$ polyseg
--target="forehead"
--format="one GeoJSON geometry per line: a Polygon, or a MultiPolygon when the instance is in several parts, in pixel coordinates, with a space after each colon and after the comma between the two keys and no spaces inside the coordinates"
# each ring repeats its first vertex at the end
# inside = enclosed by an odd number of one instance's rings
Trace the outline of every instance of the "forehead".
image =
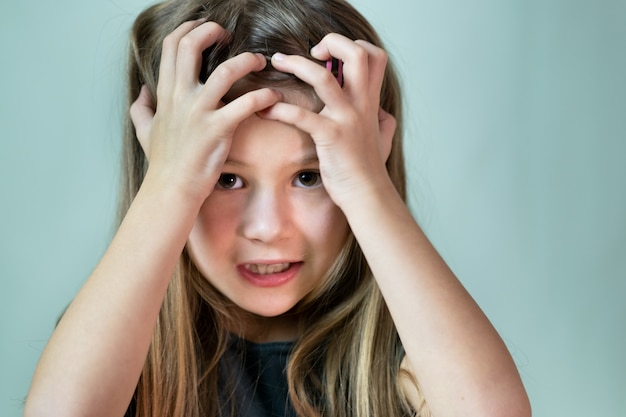
{"type": "Polygon", "coordinates": [[[227,163],[248,166],[259,166],[265,168],[276,167],[296,164],[311,163],[317,161],[315,145],[310,135],[293,126],[277,121],[262,119],[256,115],[252,115],[242,122],[234,133],[227,163]]]}
{"type": "Polygon", "coordinates": [[[314,143],[310,135],[294,126],[279,121],[263,119],[254,113],[238,125],[234,133],[232,142],[231,151],[236,150],[243,145],[247,147],[254,146],[258,147],[263,146],[270,147],[274,149],[287,148],[293,149],[315,147],[314,143]]]}

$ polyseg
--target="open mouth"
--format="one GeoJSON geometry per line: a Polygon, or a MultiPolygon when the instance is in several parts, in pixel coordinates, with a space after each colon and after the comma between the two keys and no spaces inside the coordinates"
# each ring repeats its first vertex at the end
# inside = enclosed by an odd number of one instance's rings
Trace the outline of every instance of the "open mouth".
{"type": "Polygon", "coordinates": [[[239,265],[237,268],[242,277],[255,285],[262,287],[275,287],[287,283],[296,277],[303,263],[301,262],[281,262],[277,263],[248,263],[239,265]]]}
{"type": "Polygon", "coordinates": [[[255,274],[262,275],[274,274],[283,272],[290,268],[291,263],[284,262],[286,263],[268,264],[245,264],[244,267],[247,271],[249,271],[255,274]]]}

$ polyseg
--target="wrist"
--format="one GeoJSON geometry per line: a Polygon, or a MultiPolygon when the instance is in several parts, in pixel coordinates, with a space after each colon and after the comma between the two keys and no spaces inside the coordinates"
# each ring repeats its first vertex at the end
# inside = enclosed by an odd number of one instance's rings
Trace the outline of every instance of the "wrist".
{"type": "Polygon", "coordinates": [[[202,205],[213,189],[213,186],[208,187],[205,181],[199,181],[195,178],[189,178],[189,176],[178,172],[169,172],[165,170],[148,169],[140,187],[148,192],[160,194],[176,200],[186,202],[189,207],[195,207],[199,210],[202,205]]]}
{"type": "Polygon", "coordinates": [[[337,198],[337,204],[348,218],[352,214],[361,214],[369,208],[374,206],[385,205],[386,202],[397,200],[403,203],[402,199],[388,175],[378,177],[377,181],[362,181],[359,185],[350,187],[349,191],[341,192],[337,198]]]}
{"type": "Polygon", "coordinates": [[[171,202],[186,208],[188,210],[197,213],[211,191],[198,182],[184,177],[179,174],[174,174],[161,171],[148,169],[141,185],[140,192],[153,196],[158,196],[165,203],[171,202]]]}

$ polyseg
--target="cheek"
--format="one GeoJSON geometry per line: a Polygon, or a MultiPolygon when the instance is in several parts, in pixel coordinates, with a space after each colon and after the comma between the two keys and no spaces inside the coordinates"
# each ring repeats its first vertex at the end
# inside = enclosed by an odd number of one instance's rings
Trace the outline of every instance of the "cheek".
{"type": "MultiPolygon", "coordinates": [[[[319,262],[326,264],[333,262],[348,236],[349,229],[345,216],[329,197],[322,198],[318,195],[293,195],[281,203],[287,208],[282,214],[287,217],[282,225],[289,230],[285,233],[286,240],[275,244],[282,246],[286,244],[294,248],[299,248],[305,252],[314,251],[319,262]]],[[[201,270],[207,271],[216,267],[207,254],[212,254],[217,259],[229,259],[232,251],[236,251],[242,240],[238,240],[240,221],[246,208],[245,202],[238,198],[219,198],[209,198],[202,207],[189,238],[189,249],[194,261],[201,270]]]]}
{"type": "Polygon", "coordinates": [[[201,208],[189,237],[188,243],[188,247],[195,262],[200,266],[207,264],[210,260],[207,254],[214,254],[218,257],[224,257],[231,247],[231,243],[235,236],[238,214],[235,207],[225,207],[217,202],[208,199],[201,208]]]}
{"type": "Polygon", "coordinates": [[[316,204],[307,204],[300,207],[297,214],[299,227],[303,234],[307,236],[309,241],[313,243],[318,250],[321,248],[325,250],[330,257],[334,257],[342,246],[346,239],[349,231],[347,220],[339,208],[329,199],[327,201],[323,201],[316,204]]]}

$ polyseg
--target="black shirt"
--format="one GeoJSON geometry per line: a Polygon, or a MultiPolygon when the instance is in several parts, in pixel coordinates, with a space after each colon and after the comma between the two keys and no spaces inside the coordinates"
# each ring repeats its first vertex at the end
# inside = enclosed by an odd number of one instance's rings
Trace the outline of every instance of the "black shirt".
{"type": "Polygon", "coordinates": [[[220,386],[227,389],[220,389],[220,400],[223,416],[238,417],[242,416],[253,417],[296,417],[295,412],[289,399],[286,375],[286,365],[294,343],[288,342],[276,342],[259,344],[233,337],[231,343],[220,364],[220,386]],[[231,403],[235,406],[235,415],[231,416],[231,403]],[[234,402],[229,401],[229,396],[234,402]]]}
{"type": "MultiPolygon", "coordinates": [[[[286,375],[286,366],[293,344],[292,342],[278,342],[257,344],[233,336],[227,350],[221,360],[219,366],[218,393],[222,417],[297,417],[289,399],[286,375]]],[[[134,397],[125,415],[127,417],[135,417],[136,405],[134,397]]]]}

